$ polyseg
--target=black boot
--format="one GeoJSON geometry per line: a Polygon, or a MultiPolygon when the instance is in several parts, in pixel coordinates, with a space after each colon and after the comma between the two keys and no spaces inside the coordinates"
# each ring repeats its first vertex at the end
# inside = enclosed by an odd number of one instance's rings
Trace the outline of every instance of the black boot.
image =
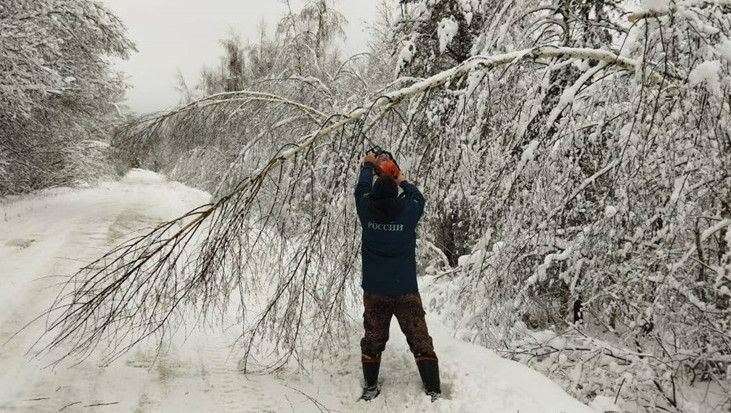
{"type": "Polygon", "coordinates": [[[364,382],[365,382],[361,399],[368,401],[373,399],[379,395],[380,391],[378,387],[378,377],[380,366],[380,357],[370,357],[363,355],[362,360],[364,382]]]}
{"type": "Polygon", "coordinates": [[[430,396],[433,402],[441,396],[438,361],[436,357],[421,357],[416,359],[417,367],[423,383],[426,394],[430,396]]]}

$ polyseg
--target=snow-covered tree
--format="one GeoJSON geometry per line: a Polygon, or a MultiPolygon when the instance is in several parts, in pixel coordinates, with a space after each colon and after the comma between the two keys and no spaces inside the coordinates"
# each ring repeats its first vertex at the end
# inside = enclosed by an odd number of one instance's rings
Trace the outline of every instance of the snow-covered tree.
{"type": "Polygon", "coordinates": [[[116,139],[115,143],[129,159],[148,168],[169,173],[174,178],[214,192],[235,184],[242,174],[249,172],[289,142],[293,136],[303,135],[326,120],[326,113],[336,106],[335,102],[356,95],[365,88],[353,69],[357,60],[342,61],[334,43],[343,33],[344,18],[327,0],[309,2],[299,11],[289,8],[278,24],[273,38],[267,37],[265,25],[260,25],[260,37],[254,42],[245,43],[234,33],[222,41],[223,57],[216,67],[204,69],[198,90],[205,97],[163,117],[166,121],[148,129],[143,119],[141,128],[131,128],[116,139]]]}
{"type": "Polygon", "coordinates": [[[505,3],[500,7],[480,1],[419,1],[405,4],[410,29],[403,32],[402,73],[422,76],[452,58],[448,45],[471,45],[468,58],[528,46],[526,57],[557,48],[567,48],[546,59],[520,59],[504,70],[476,74],[452,83],[424,109],[424,127],[415,131],[413,150],[426,152],[417,163],[451,167],[423,170],[436,183],[425,191],[447,201],[429,211],[435,224],[426,242],[433,242],[459,270],[447,273],[438,307],[461,328],[472,327],[471,339],[490,346],[520,344],[519,359],[544,362],[545,372],[566,377],[567,389],[586,399],[620,392],[638,406],[682,409],[682,388],[688,373],[712,381],[723,378],[728,354],[728,274],[722,269],[726,243],[728,191],[729,60],[725,48],[730,27],[727,7],[692,2],[636,12],[626,21],[613,2],[505,3]],[[520,326],[576,334],[576,342],[565,345],[524,340],[529,331],[520,326]],[[597,61],[589,55],[608,53],[635,61],[630,77],[612,68],[619,58],[597,61]],[[579,334],[571,325],[574,307],[582,305],[587,329],[579,334]],[[486,15],[476,37],[469,34],[468,15],[486,15]],[[550,363],[559,360],[578,369],[572,372],[550,363]],[[611,356],[599,356],[607,345],[616,345],[611,356]],[[597,361],[596,369],[585,369],[589,360],[597,361]],[[630,371],[634,379],[619,385],[630,371]],[[613,360],[623,366],[605,369],[613,360]]]}
{"type": "Polygon", "coordinates": [[[69,183],[96,175],[98,171],[88,169],[83,153],[99,151],[106,139],[105,125],[119,114],[114,104],[120,100],[125,89],[120,76],[112,71],[108,56],[126,57],[134,46],[125,36],[125,30],[121,22],[98,2],[86,0],[10,0],[0,4],[0,139],[0,163],[6,164],[0,182],[0,194],[18,192],[69,183]]]}

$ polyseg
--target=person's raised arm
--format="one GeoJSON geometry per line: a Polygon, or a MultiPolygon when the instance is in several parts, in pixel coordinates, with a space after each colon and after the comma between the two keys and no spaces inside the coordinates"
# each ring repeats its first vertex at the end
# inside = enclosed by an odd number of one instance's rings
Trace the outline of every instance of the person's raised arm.
{"type": "Polygon", "coordinates": [[[423,195],[416,186],[407,181],[405,176],[400,173],[396,180],[397,184],[401,187],[404,193],[404,198],[411,201],[415,202],[417,206],[418,215],[419,219],[423,213],[426,201],[423,195]]]}
{"type": "Polygon", "coordinates": [[[364,157],[359,176],[354,193],[356,202],[356,206],[359,211],[361,210],[363,203],[367,195],[371,192],[373,183],[373,175],[376,159],[374,153],[369,153],[364,157]]]}

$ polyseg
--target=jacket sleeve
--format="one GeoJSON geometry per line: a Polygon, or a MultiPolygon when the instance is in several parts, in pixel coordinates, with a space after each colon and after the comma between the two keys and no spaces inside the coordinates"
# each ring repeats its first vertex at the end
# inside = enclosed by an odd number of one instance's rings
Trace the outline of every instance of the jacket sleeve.
{"type": "Polygon", "coordinates": [[[424,209],[426,201],[423,195],[416,186],[407,181],[401,182],[401,187],[404,193],[404,198],[409,202],[414,202],[416,205],[417,216],[417,220],[420,219],[423,214],[424,209]]]}
{"type": "Polygon", "coordinates": [[[372,189],[374,166],[372,163],[366,163],[361,168],[360,173],[354,194],[355,195],[356,207],[358,215],[362,217],[366,210],[368,197],[372,189]]]}

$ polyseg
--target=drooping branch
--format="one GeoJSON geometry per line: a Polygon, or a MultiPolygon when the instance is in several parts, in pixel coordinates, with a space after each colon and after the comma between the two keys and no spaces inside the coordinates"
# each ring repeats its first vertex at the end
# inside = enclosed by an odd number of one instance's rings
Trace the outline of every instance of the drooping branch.
{"type": "Polygon", "coordinates": [[[316,109],[298,102],[293,101],[284,97],[268,93],[253,91],[236,91],[234,92],[223,92],[204,97],[176,109],[149,117],[143,118],[135,122],[134,124],[159,122],[163,120],[180,114],[226,103],[235,102],[242,102],[248,99],[252,101],[258,101],[272,103],[279,103],[291,106],[301,111],[315,122],[320,123],[326,119],[328,116],[316,109]]]}
{"type": "MultiPolygon", "coordinates": [[[[257,176],[265,171],[276,167],[297,154],[311,147],[315,142],[348,125],[366,116],[370,111],[394,105],[432,88],[439,87],[452,79],[461,77],[473,71],[486,71],[501,65],[514,63],[521,60],[532,60],[562,57],[566,57],[578,60],[594,60],[608,63],[630,71],[638,71],[642,70],[641,64],[632,59],[622,57],[607,51],[595,49],[545,46],[492,56],[476,56],[459,65],[416,83],[410,86],[393,92],[387,93],[368,104],[351,112],[342,119],[304,138],[292,148],[285,151],[275,158],[265,167],[255,173],[257,176]]],[[[658,83],[662,83],[664,79],[660,74],[652,73],[651,78],[658,83]]]]}
{"type": "MultiPolygon", "coordinates": [[[[492,56],[476,56],[457,66],[398,90],[387,93],[347,114],[329,118],[320,128],[281,150],[264,165],[239,182],[230,192],[214,203],[197,208],[181,217],[160,225],[148,233],[123,244],[71,277],[48,312],[47,335],[54,335],[44,350],[64,349],[63,358],[73,354],[88,355],[106,339],[112,360],[149,336],[166,334],[178,324],[187,310],[202,316],[208,311],[225,308],[230,300],[227,294],[242,287],[245,282],[237,272],[242,266],[251,265],[249,257],[254,247],[266,241],[265,228],[250,222],[256,219],[251,208],[282,211],[284,200],[294,192],[292,183],[283,183],[282,172],[290,160],[313,155],[315,145],[345,135],[347,127],[375,112],[377,121],[396,104],[474,72],[486,72],[498,66],[525,61],[558,58],[595,60],[632,72],[643,70],[638,62],[601,50],[545,46],[492,56]],[[266,206],[258,197],[265,182],[274,182],[275,200],[266,206]]],[[[295,252],[282,252],[284,265],[291,276],[285,277],[277,291],[277,297],[290,293],[302,305],[309,276],[318,270],[311,266],[313,250],[318,247],[309,240],[295,252]],[[301,287],[291,286],[297,274],[301,275],[301,287]]],[[[149,124],[161,123],[168,117],[236,99],[257,99],[290,105],[316,119],[326,117],[317,110],[275,95],[245,91],[213,95],[156,118],[143,120],[149,124]]],[[[342,271],[352,265],[355,247],[337,251],[344,255],[342,271]]],[[[323,223],[322,216],[314,216],[311,231],[319,231],[323,223]]],[[[336,181],[335,187],[342,193],[348,192],[343,181],[336,181]]],[[[336,204],[330,189],[325,204],[336,204]]],[[[662,84],[662,75],[653,72],[650,77],[662,84]]],[[[355,143],[352,139],[340,147],[352,148],[355,143]]],[[[342,283],[338,283],[338,295],[343,293],[342,283]]],[[[352,240],[353,233],[344,234],[352,240]]],[[[265,324],[261,319],[256,328],[265,324]]],[[[272,304],[272,314],[278,309],[272,304]]]]}

